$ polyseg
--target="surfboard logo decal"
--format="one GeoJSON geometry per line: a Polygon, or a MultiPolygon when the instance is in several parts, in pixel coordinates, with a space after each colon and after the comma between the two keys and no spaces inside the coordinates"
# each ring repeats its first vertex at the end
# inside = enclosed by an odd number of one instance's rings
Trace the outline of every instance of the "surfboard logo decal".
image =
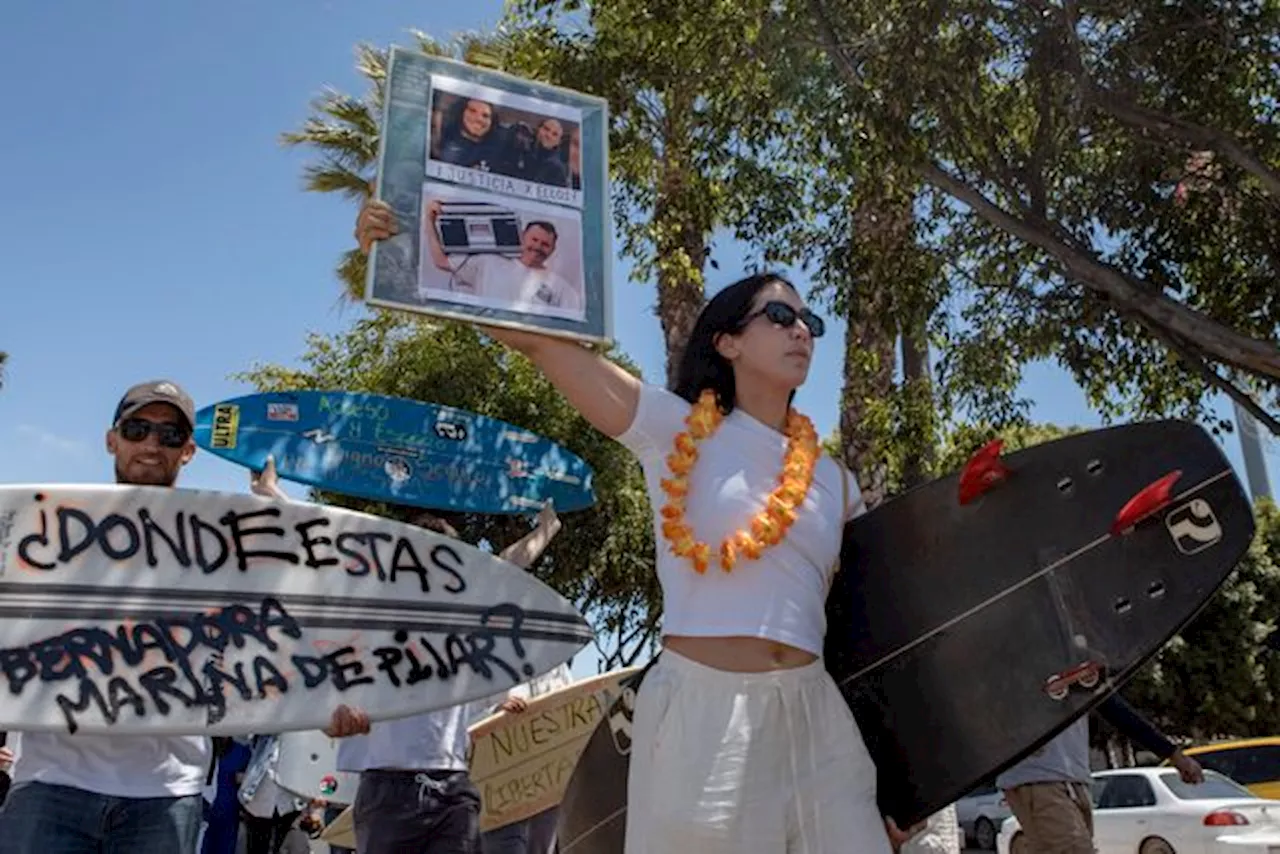
{"type": "Polygon", "coordinates": [[[1169,512],[1165,519],[1166,526],[1178,550],[1186,555],[1194,555],[1219,543],[1223,537],[1223,530],[1209,503],[1201,498],[1197,498],[1169,512]]]}
{"type": "Polygon", "coordinates": [[[446,420],[438,420],[434,426],[434,432],[440,438],[452,441],[465,441],[468,437],[467,427],[463,424],[446,420]]]}
{"type": "Polygon", "coordinates": [[[389,479],[396,484],[402,484],[411,479],[413,472],[412,468],[408,461],[399,457],[388,457],[384,463],[384,470],[389,479]]]}
{"type": "Polygon", "coordinates": [[[546,506],[546,502],[533,499],[529,499],[522,496],[509,496],[506,502],[507,506],[514,507],[525,507],[540,510],[546,506]]]}
{"type": "Polygon", "coordinates": [[[304,432],[300,436],[309,440],[315,444],[320,445],[335,441],[337,436],[328,432],[321,428],[314,428],[304,432]]]}
{"type": "Polygon", "coordinates": [[[289,403],[268,403],[266,416],[269,421],[276,421],[295,422],[299,421],[299,410],[297,404],[289,403]]]}
{"type": "Polygon", "coordinates": [[[211,438],[211,444],[214,449],[235,449],[237,440],[239,423],[239,406],[232,404],[219,404],[215,406],[211,438]]]}

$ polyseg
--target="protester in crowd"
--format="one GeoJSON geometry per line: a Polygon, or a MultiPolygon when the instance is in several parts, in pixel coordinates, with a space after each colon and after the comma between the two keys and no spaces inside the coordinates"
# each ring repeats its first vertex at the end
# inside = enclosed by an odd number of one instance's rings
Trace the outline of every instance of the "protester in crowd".
{"type": "MultiPolygon", "coordinates": [[[[480,796],[470,778],[468,765],[469,725],[493,712],[494,698],[372,724],[362,709],[339,705],[325,734],[344,739],[338,749],[337,770],[361,774],[353,806],[353,817],[359,854],[401,854],[405,849],[432,854],[481,854],[482,845],[479,827],[480,796]]],[[[539,557],[562,526],[550,505],[539,513],[535,529],[499,553],[502,559],[525,569],[539,557]]],[[[251,487],[258,494],[289,500],[279,487],[273,461],[269,458],[261,474],[254,476],[251,487]]],[[[421,510],[414,515],[412,524],[458,540],[459,533],[444,518],[421,510]]],[[[523,699],[504,695],[498,707],[515,713],[524,709],[523,699]]]]}
{"type": "MultiPolygon", "coordinates": [[[[202,791],[212,755],[208,736],[106,736],[49,732],[22,732],[14,783],[0,814],[0,854],[98,854],[103,851],[127,851],[133,854],[196,854],[203,811],[202,791]]],[[[192,438],[195,408],[191,397],[171,380],[155,380],[134,385],[119,399],[104,438],[118,484],[172,488],[197,449],[192,438]]]]}
{"type": "MultiPolygon", "coordinates": [[[[998,776],[996,781],[1019,824],[1028,850],[1040,854],[1094,854],[1091,783],[1092,778],[1089,755],[1089,721],[1087,716],[1078,720],[1035,752],[998,776]]],[[[1187,756],[1117,694],[1112,694],[1097,707],[1097,713],[1129,738],[1162,759],[1170,759],[1185,783],[1203,782],[1203,770],[1195,760],[1187,756]]]]}

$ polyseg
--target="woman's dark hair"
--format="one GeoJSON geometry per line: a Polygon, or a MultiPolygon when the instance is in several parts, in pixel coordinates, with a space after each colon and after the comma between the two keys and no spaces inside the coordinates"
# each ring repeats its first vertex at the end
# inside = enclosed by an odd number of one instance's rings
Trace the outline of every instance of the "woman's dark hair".
{"type": "Polygon", "coordinates": [[[469,98],[458,96],[449,106],[446,111],[441,124],[441,133],[443,138],[447,139],[457,136],[461,136],[463,132],[462,118],[468,104],[473,101],[484,104],[489,108],[490,116],[490,125],[482,141],[487,140],[494,137],[499,125],[497,111],[495,105],[482,99],[476,98],[469,98]]]}
{"type": "Polygon", "coordinates": [[[720,407],[726,414],[733,410],[736,399],[736,385],[732,366],[716,349],[715,340],[721,333],[736,333],[740,331],[758,293],[764,288],[776,282],[796,290],[790,282],[775,273],[760,273],[742,279],[724,288],[708,301],[697,318],[680,361],[676,376],[670,389],[673,393],[691,403],[695,403],[705,389],[713,389],[720,407]]]}

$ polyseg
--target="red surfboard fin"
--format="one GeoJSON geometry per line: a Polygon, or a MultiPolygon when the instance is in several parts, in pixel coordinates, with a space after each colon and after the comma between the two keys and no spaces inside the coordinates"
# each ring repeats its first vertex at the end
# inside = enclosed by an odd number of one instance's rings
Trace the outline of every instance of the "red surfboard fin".
{"type": "Polygon", "coordinates": [[[961,505],[969,504],[993,487],[1007,479],[1010,471],[999,459],[1004,444],[1002,439],[995,439],[983,446],[971,457],[962,470],[959,480],[959,501],[961,505]]]}
{"type": "Polygon", "coordinates": [[[1175,470],[1151,483],[1133,496],[1121,509],[1115,518],[1109,531],[1113,535],[1126,533],[1144,519],[1166,507],[1172,500],[1173,488],[1182,475],[1182,470],[1175,470]]]}

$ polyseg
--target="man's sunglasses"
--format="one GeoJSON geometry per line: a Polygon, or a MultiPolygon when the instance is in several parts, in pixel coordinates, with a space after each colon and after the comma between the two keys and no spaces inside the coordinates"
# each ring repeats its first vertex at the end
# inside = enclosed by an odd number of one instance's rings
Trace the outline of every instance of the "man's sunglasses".
{"type": "Polygon", "coordinates": [[[785,328],[790,328],[799,320],[803,321],[813,339],[823,337],[825,330],[825,322],[817,315],[807,308],[797,310],[789,304],[781,301],[769,301],[760,309],[747,315],[741,324],[745,326],[757,317],[764,316],[771,322],[785,328]]]}
{"type": "Polygon", "coordinates": [[[158,423],[136,418],[132,418],[121,421],[116,430],[125,440],[135,444],[144,440],[154,431],[161,446],[174,449],[183,447],[190,435],[189,431],[182,425],[167,422],[163,423],[158,423]]]}

